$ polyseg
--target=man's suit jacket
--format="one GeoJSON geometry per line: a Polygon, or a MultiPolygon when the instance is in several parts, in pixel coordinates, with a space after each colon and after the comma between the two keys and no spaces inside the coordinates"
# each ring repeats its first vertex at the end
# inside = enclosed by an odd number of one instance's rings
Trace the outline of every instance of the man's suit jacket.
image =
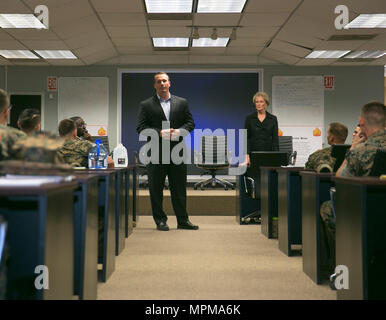
{"type": "MultiPolygon", "coordinates": [[[[162,126],[162,121],[167,121],[165,114],[156,94],[153,96],[141,102],[138,114],[136,130],[140,134],[145,129],[153,129],[157,131],[159,136],[162,126]]],[[[170,122],[170,128],[179,129],[184,129],[190,132],[194,129],[195,125],[194,121],[189,109],[187,100],[177,96],[171,95],[170,110],[169,120],[170,122]]],[[[179,142],[171,141],[171,148],[179,142]]],[[[159,141],[161,144],[161,137],[159,141]]],[[[180,142],[182,139],[180,136],[180,142]]]]}

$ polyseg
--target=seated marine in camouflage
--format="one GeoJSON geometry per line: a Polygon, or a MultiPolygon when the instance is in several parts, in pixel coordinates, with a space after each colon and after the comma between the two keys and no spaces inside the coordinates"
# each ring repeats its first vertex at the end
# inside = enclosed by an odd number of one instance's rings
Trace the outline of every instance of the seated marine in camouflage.
{"type": "MultiPolygon", "coordinates": [[[[344,161],[335,176],[367,176],[369,175],[374,162],[375,155],[378,149],[386,150],[386,133],[385,129],[386,113],[386,109],[385,105],[379,102],[370,102],[363,106],[361,112],[359,122],[360,128],[360,132],[354,135],[351,148],[347,152],[344,161]]],[[[335,218],[332,211],[332,205],[331,201],[326,201],[321,206],[320,211],[320,215],[323,222],[322,227],[325,236],[323,241],[328,251],[329,261],[329,271],[332,272],[335,265],[335,218]]]]}
{"type": "Polygon", "coordinates": [[[89,133],[87,129],[87,126],[85,122],[82,117],[77,116],[69,118],[74,121],[77,128],[77,136],[82,139],[85,140],[89,140],[87,141],[93,142],[92,136],[89,133]]]}
{"type": "Polygon", "coordinates": [[[10,102],[8,95],[4,90],[0,89],[0,161],[13,159],[12,152],[12,146],[22,137],[27,136],[23,132],[14,128],[7,126],[7,122],[10,112],[11,107],[10,102]]]}
{"type": "Polygon", "coordinates": [[[88,154],[89,150],[94,144],[89,141],[77,137],[77,129],[74,121],[70,119],[63,119],[59,124],[59,135],[66,140],[65,141],[59,152],[63,158],[66,163],[74,167],[88,167],[88,154]]]}
{"type": "Polygon", "coordinates": [[[327,132],[327,141],[330,146],[326,148],[318,150],[310,155],[305,165],[305,169],[314,170],[318,172],[326,171],[328,172],[332,172],[335,164],[336,159],[331,156],[332,145],[337,144],[344,144],[348,134],[348,130],[346,126],[340,123],[334,122],[329,125],[327,132]]]}

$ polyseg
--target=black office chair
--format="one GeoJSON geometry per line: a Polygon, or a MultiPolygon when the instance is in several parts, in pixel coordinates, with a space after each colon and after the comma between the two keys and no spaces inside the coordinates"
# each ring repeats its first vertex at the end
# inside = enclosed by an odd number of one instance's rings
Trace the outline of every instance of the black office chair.
{"type": "Polygon", "coordinates": [[[208,173],[212,176],[209,179],[202,181],[197,182],[194,186],[195,191],[199,187],[203,190],[208,185],[212,185],[213,188],[218,184],[224,187],[225,190],[228,190],[228,187],[235,189],[234,184],[230,182],[220,178],[216,178],[216,171],[229,168],[231,164],[231,160],[230,153],[227,149],[227,136],[202,136],[201,139],[200,153],[196,154],[195,164],[199,168],[207,171],[203,173],[208,173]]]}
{"type": "Polygon", "coordinates": [[[370,176],[380,176],[384,174],[386,174],[386,150],[384,150],[378,149],[375,156],[374,161],[372,168],[370,172],[370,176]]]}
{"type": "MultiPolygon", "coordinates": [[[[136,152],[135,150],[134,155],[135,163],[139,169],[138,172],[140,178],[146,176],[147,176],[147,168],[145,164],[141,163],[137,150],[136,152]]],[[[148,178],[140,182],[139,183],[139,187],[142,188],[146,189],[149,185],[149,183],[148,178]]],[[[169,184],[167,180],[165,180],[164,189],[169,189],[169,184]]]]}
{"type": "Polygon", "coordinates": [[[8,259],[8,255],[7,250],[6,241],[7,223],[4,218],[0,215],[0,300],[5,300],[6,298],[7,279],[7,275],[6,260],[8,259]]]}
{"type": "Polygon", "coordinates": [[[343,162],[347,151],[351,146],[352,145],[344,144],[334,144],[336,145],[332,145],[331,156],[334,158],[336,158],[335,164],[333,170],[333,172],[336,172],[340,167],[343,162]]]}
{"type": "MultiPolygon", "coordinates": [[[[244,182],[244,186],[246,194],[251,198],[255,200],[260,200],[260,167],[263,166],[276,166],[274,167],[286,166],[289,164],[290,158],[296,159],[296,155],[292,152],[289,158],[288,151],[259,151],[255,152],[250,152],[250,166],[247,171],[243,178],[244,182]]],[[[241,221],[246,223],[251,222],[260,222],[260,207],[258,210],[254,211],[246,216],[242,217],[241,221]]]]}

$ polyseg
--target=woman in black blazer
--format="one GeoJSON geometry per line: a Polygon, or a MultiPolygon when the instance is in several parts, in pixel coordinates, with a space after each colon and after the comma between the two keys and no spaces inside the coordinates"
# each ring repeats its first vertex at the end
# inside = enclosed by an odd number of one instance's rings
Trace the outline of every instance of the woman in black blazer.
{"type": "Polygon", "coordinates": [[[269,104],[269,96],[264,92],[257,92],[253,97],[253,101],[256,111],[246,117],[244,128],[247,129],[247,154],[245,164],[250,165],[250,159],[249,155],[251,151],[279,151],[278,130],[278,126],[277,117],[266,111],[266,109],[269,104]]]}

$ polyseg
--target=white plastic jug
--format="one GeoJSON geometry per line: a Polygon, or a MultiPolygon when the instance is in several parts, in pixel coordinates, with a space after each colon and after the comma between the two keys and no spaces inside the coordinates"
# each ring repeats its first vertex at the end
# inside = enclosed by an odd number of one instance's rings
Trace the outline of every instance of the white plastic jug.
{"type": "Polygon", "coordinates": [[[127,149],[120,143],[119,143],[113,152],[113,158],[115,167],[127,167],[128,163],[128,158],[127,149]]]}

